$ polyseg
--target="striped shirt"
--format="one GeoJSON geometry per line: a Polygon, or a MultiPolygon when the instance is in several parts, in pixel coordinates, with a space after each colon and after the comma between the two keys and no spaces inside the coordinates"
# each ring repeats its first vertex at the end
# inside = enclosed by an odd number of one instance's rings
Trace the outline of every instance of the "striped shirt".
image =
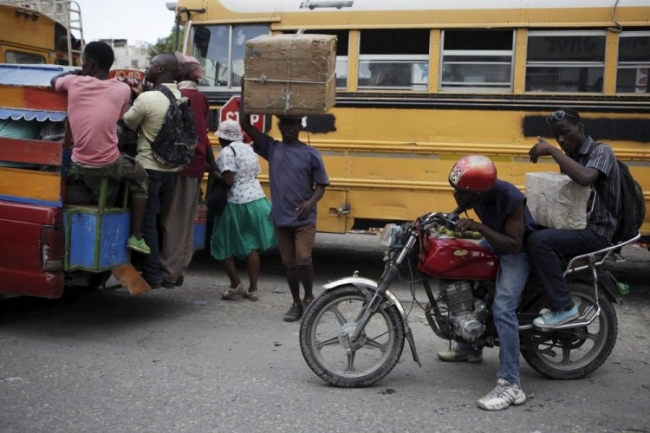
{"type": "Polygon", "coordinates": [[[610,146],[605,144],[594,141],[591,137],[587,136],[585,141],[580,148],[578,152],[577,162],[584,167],[597,169],[601,174],[592,186],[595,192],[590,199],[588,209],[593,209],[588,218],[587,227],[610,241],[616,229],[616,219],[614,215],[618,213],[621,205],[620,200],[620,175],[615,156],[610,146]]]}

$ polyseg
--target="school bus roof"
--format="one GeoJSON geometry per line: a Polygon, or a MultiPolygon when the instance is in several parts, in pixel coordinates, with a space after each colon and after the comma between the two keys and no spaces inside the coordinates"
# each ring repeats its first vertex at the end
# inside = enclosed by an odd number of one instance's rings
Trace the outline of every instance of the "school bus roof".
{"type": "MultiPolygon", "coordinates": [[[[212,5],[220,3],[224,8],[236,13],[273,12],[288,12],[328,10],[338,10],[342,12],[359,11],[369,12],[376,11],[395,11],[410,10],[414,11],[437,10],[459,10],[482,9],[486,10],[505,9],[546,9],[584,7],[612,7],[614,2],[610,0],[582,0],[571,2],[564,0],[546,0],[542,2],[538,0],[493,0],[489,1],[479,0],[413,0],[385,1],[381,2],[374,0],[281,0],[262,2],[258,0],[219,0],[208,3],[208,9],[212,5]]],[[[647,0],[626,0],[620,7],[648,6],[647,0]]],[[[187,1],[179,1],[179,6],[191,2],[187,1]]]]}
{"type": "Polygon", "coordinates": [[[454,27],[542,27],[561,24],[582,27],[613,25],[612,12],[621,25],[646,26],[650,18],[650,8],[647,0],[626,0],[614,8],[614,0],[577,0],[573,2],[562,0],[495,0],[491,1],[477,0],[411,0],[389,1],[363,0],[282,0],[269,1],[249,0],[215,0],[208,2],[200,0],[178,0],[177,9],[182,22],[191,17],[195,25],[199,23],[227,23],[240,24],[250,22],[270,22],[274,29],[280,30],[320,28],[348,28],[353,29],[374,28],[413,27],[428,28],[437,26],[454,27]]]}

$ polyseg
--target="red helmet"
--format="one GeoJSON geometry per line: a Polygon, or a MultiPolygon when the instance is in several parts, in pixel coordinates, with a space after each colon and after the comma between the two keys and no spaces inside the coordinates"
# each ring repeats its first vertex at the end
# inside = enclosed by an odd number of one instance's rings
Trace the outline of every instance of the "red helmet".
{"type": "Polygon", "coordinates": [[[484,192],[491,189],[495,186],[497,178],[497,171],[493,162],[485,156],[481,155],[469,155],[462,158],[455,163],[449,175],[449,183],[455,188],[464,191],[475,193],[484,192]]]}

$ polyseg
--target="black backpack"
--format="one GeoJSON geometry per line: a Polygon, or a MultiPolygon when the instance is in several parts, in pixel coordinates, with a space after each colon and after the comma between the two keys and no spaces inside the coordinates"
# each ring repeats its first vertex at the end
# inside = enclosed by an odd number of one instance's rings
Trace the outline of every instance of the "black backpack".
{"type": "Polygon", "coordinates": [[[617,225],[616,230],[612,238],[612,243],[614,244],[628,240],[637,235],[641,226],[644,221],[646,211],[643,191],[639,184],[633,178],[626,164],[616,159],[620,174],[621,207],[617,216],[617,225]]]}
{"type": "Polygon", "coordinates": [[[163,85],[159,85],[153,89],[162,92],[170,101],[170,105],[161,128],[151,145],[152,152],[154,157],[158,162],[167,167],[176,167],[186,165],[193,157],[198,143],[198,139],[196,131],[194,117],[190,107],[189,100],[186,98],[177,99],[173,94],[170,89],[163,85]]]}

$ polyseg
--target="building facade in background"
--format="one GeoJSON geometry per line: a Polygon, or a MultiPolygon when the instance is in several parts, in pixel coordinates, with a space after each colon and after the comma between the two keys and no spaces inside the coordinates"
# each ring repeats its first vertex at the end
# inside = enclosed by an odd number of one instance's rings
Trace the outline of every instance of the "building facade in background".
{"type": "Polygon", "coordinates": [[[148,50],[151,46],[149,43],[141,41],[135,41],[135,44],[129,45],[127,39],[102,39],[101,41],[111,45],[115,54],[115,61],[112,69],[135,69],[144,70],[147,66],[149,61],[148,50]]]}

